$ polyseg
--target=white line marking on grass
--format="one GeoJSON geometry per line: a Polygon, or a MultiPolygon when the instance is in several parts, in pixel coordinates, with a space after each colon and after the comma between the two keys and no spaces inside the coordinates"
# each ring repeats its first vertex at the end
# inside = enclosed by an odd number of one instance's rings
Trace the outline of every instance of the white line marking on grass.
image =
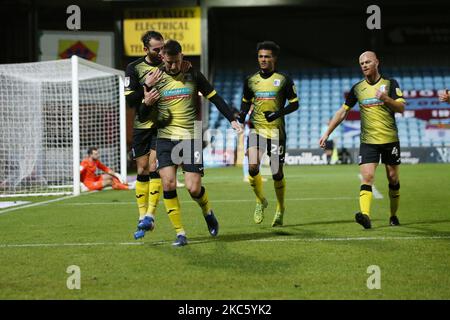
{"type": "Polygon", "coordinates": [[[70,199],[72,198],[90,194],[92,194],[91,192],[89,193],[81,193],[81,194],[77,196],[75,195],[71,195],[59,198],[46,201],[43,201],[21,206],[10,208],[11,209],[0,210],[0,215],[9,212],[22,209],[33,207],[50,204],[51,203],[58,202],[64,200],[70,199]]]}
{"type": "Polygon", "coordinates": [[[51,203],[60,201],[72,198],[77,196],[72,195],[70,196],[68,196],[51,200],[34,203],[27,205],[20,206],[11,208],[10,209],[2,210],[0,211],[0,215],[5,213],[9,212],[26,208],[34,207],[44,205],[51,203]]]}
{"type": "Polygon", "coordinates": [[[111,246],[123,245],[128,246],[137,245],[141,245],[145,244],[142,242],[130,243],[132,242],[124,243],[114,243],[101,242],[97,243],[44,243],[38,244],[40,243],[32,244],[2,244],[1,243],[0,248],[17,247],[15,248],[26,247],[64,247],[79,246],[77,247],[86,246],[106,246],[113,245],[111,246]]]}
{"type": "Polygon", "coordinates": [[[20,206],[31,203],[29,202],[31,201],[0,201],[0,210],[5,209],[16,206],[20,206]]]}
{"type": "MultiPolygon", "coordinates": [[[[348,241],[346,242],[355,241],[376,241],[399,240],[435,240],[450,239],[450,235],[448,236],[407,236],[403,237],[399,236],[373,237],[358,237],[314,238],[285,238],[283,237],[263,239],[257,239],[243,240],[238,242],[335,242],[348,241]]],[[[31,244],[33,243],[23,244],[0,244],[0,248],[22,248],[45,247],[67,247],[112,246],[137,246],[148,245],[153,246],[158,245],[171,244],[173,241],[158,241],[149,243],[143,242],[120,242],[116,243],[112,242],[84,243],[40,243],[31,244]]],[[[210,243],[220,241],[220,237],[218,240],[192,240],[188,243],[210,243]]]]}
{"type": "MultiPolygon", "coordinates": [[[[383,195],[376,189],[375,184],[372,185],[372,190],[374,198],[379,199],[383,199],[383,195]]],[[[358,176],[361,182],[362,182],[362,178],[363,179],[361,174],[358,174],[358,176]]]]}
{"type": "Polygon", "coordinates": [[[288,242],[292,241],[315,242],[350,241],[375,241],[380,240],[378,241],[395,240],[423,240],[446,239],[450,239],[450,236],[407,236],[403,237],[399,236],[388,236],[384,237],[353,237],[331,238],[274,238],[262,239],[246,240],[252,242],[281,242],[288,241],[288,242]]]}

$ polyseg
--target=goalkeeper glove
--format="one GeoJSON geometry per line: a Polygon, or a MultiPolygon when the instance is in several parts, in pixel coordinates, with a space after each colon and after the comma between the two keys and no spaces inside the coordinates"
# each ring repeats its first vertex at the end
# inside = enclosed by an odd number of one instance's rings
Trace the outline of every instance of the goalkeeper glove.
{"type": "Polygon", "coordinates": [[[244,124],[247,113],[248,112],[240,111],[238,117],[237,121],[238,120],[241,124],[244,124]]]}
{"type": "Polygon", "coordinates": [[[278,112],[266,111],[265,110],[264,115],[265,117],[268,122],[271,122],[275,120],[280,117],[280,114],[278,112]]]}
{"type": "Polygon", "coordinates": [[[119,180],[120,183],[124,184],[124,181],[123,181],[121,176],[117,173],[114,172],[113,175],[115,177],[119,180]]]}

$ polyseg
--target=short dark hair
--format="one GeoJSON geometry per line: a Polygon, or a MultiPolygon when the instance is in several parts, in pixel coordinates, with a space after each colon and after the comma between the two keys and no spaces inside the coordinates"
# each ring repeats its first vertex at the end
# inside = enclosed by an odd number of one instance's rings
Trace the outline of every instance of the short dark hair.
{"type": "Polygon", "coordinates": [[[89,155],[92,155],[93,151],[97,151],[99,149],[96,147],[89,147],[87,151],[88,156],[89,155]]]}
{"type": "Polygon", "coordinates": [[[151,30],[152,31],[147,31],[141,38],[142,44],[143,42],[144,47],[148,47],[149,45],[150,40],[153,39],[163,41],[164,39],[161,33],[151,30]]]}
{"type": "Polygon", "coordinates": [[[280,49],[279,45],[272,41],[262,41],[264,42],[259,42],[257,45],[257,53],[261,50],[271,50],[273,55],[273,56],[278,57],[280,53],[280,49]]]}
{"type": "Polygon", "coordinates": [[[182,52],[182,48],[180,43],[179,42],[175,40],[170,39],[166,41],[162,49],[162,53],[165,54],[172,56],[177,55],[182,52]]]}

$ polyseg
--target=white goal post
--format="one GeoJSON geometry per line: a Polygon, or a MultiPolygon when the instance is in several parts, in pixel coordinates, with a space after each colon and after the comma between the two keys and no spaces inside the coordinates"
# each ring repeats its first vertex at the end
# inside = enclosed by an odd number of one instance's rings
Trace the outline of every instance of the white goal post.
{"type": "Polygon", "coordinates": [[[80,194],[80,161],[86,156],[88,147],[97,147],[100,152],[100,160],[114,171],[119,172],[125,182],[127,174],[126,117],[123,76],[123,71],[103,66],[75,56],[70,59],[43,62],[0,65],[0,197],[34,196],[71,194],[76,195],[80,194]]]}

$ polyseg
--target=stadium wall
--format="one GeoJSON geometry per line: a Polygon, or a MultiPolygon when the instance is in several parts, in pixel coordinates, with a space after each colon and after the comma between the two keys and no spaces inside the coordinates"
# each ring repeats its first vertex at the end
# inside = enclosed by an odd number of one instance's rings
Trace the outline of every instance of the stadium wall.
{"type": "Polygon", "coordinates": [[[447,13],[450,9],[449,3],[439,3],[435,5],[412,4],[407,6],[393,2],[384,4],[382,8],[381,30],[369,30],[366,26],[366,5],[362,2],[351,7],[338,4],[323,6],[268,7],[247,8],[211,8],[209,16],[210,32],[210,62],[215,69],[228,68],[240,68],[247,72],[257,69],[255,48],[257,42],[264,40],[274,40],[281,46],[282,52],[279,61],[279,69],[329,67],[357,67],[357,59],[360,53],[369,49],[374,50],[380,55],[382,66],[450,66],[450,56],[444,53],[450,51],[450,25],[447,13]]]}
{"type": "MultiPolygon", "coordinates": [[[[450,147],[410,147],[408,148],[401,148],[401,162],[404,164],[432,163],[450,163],[450,147]]],[[[286,153],[285,162],[286,165],[324,165],[327,163],[326,156],[321,149],[288,149],[286,153]]],[[[353,164],[358,162],[359,148],[350,148],[348,149],[342,149],[338,150],[339,158],[339,164],[353,164]],[[346,152],[348,156],[342,155],[346,152]]]]}

